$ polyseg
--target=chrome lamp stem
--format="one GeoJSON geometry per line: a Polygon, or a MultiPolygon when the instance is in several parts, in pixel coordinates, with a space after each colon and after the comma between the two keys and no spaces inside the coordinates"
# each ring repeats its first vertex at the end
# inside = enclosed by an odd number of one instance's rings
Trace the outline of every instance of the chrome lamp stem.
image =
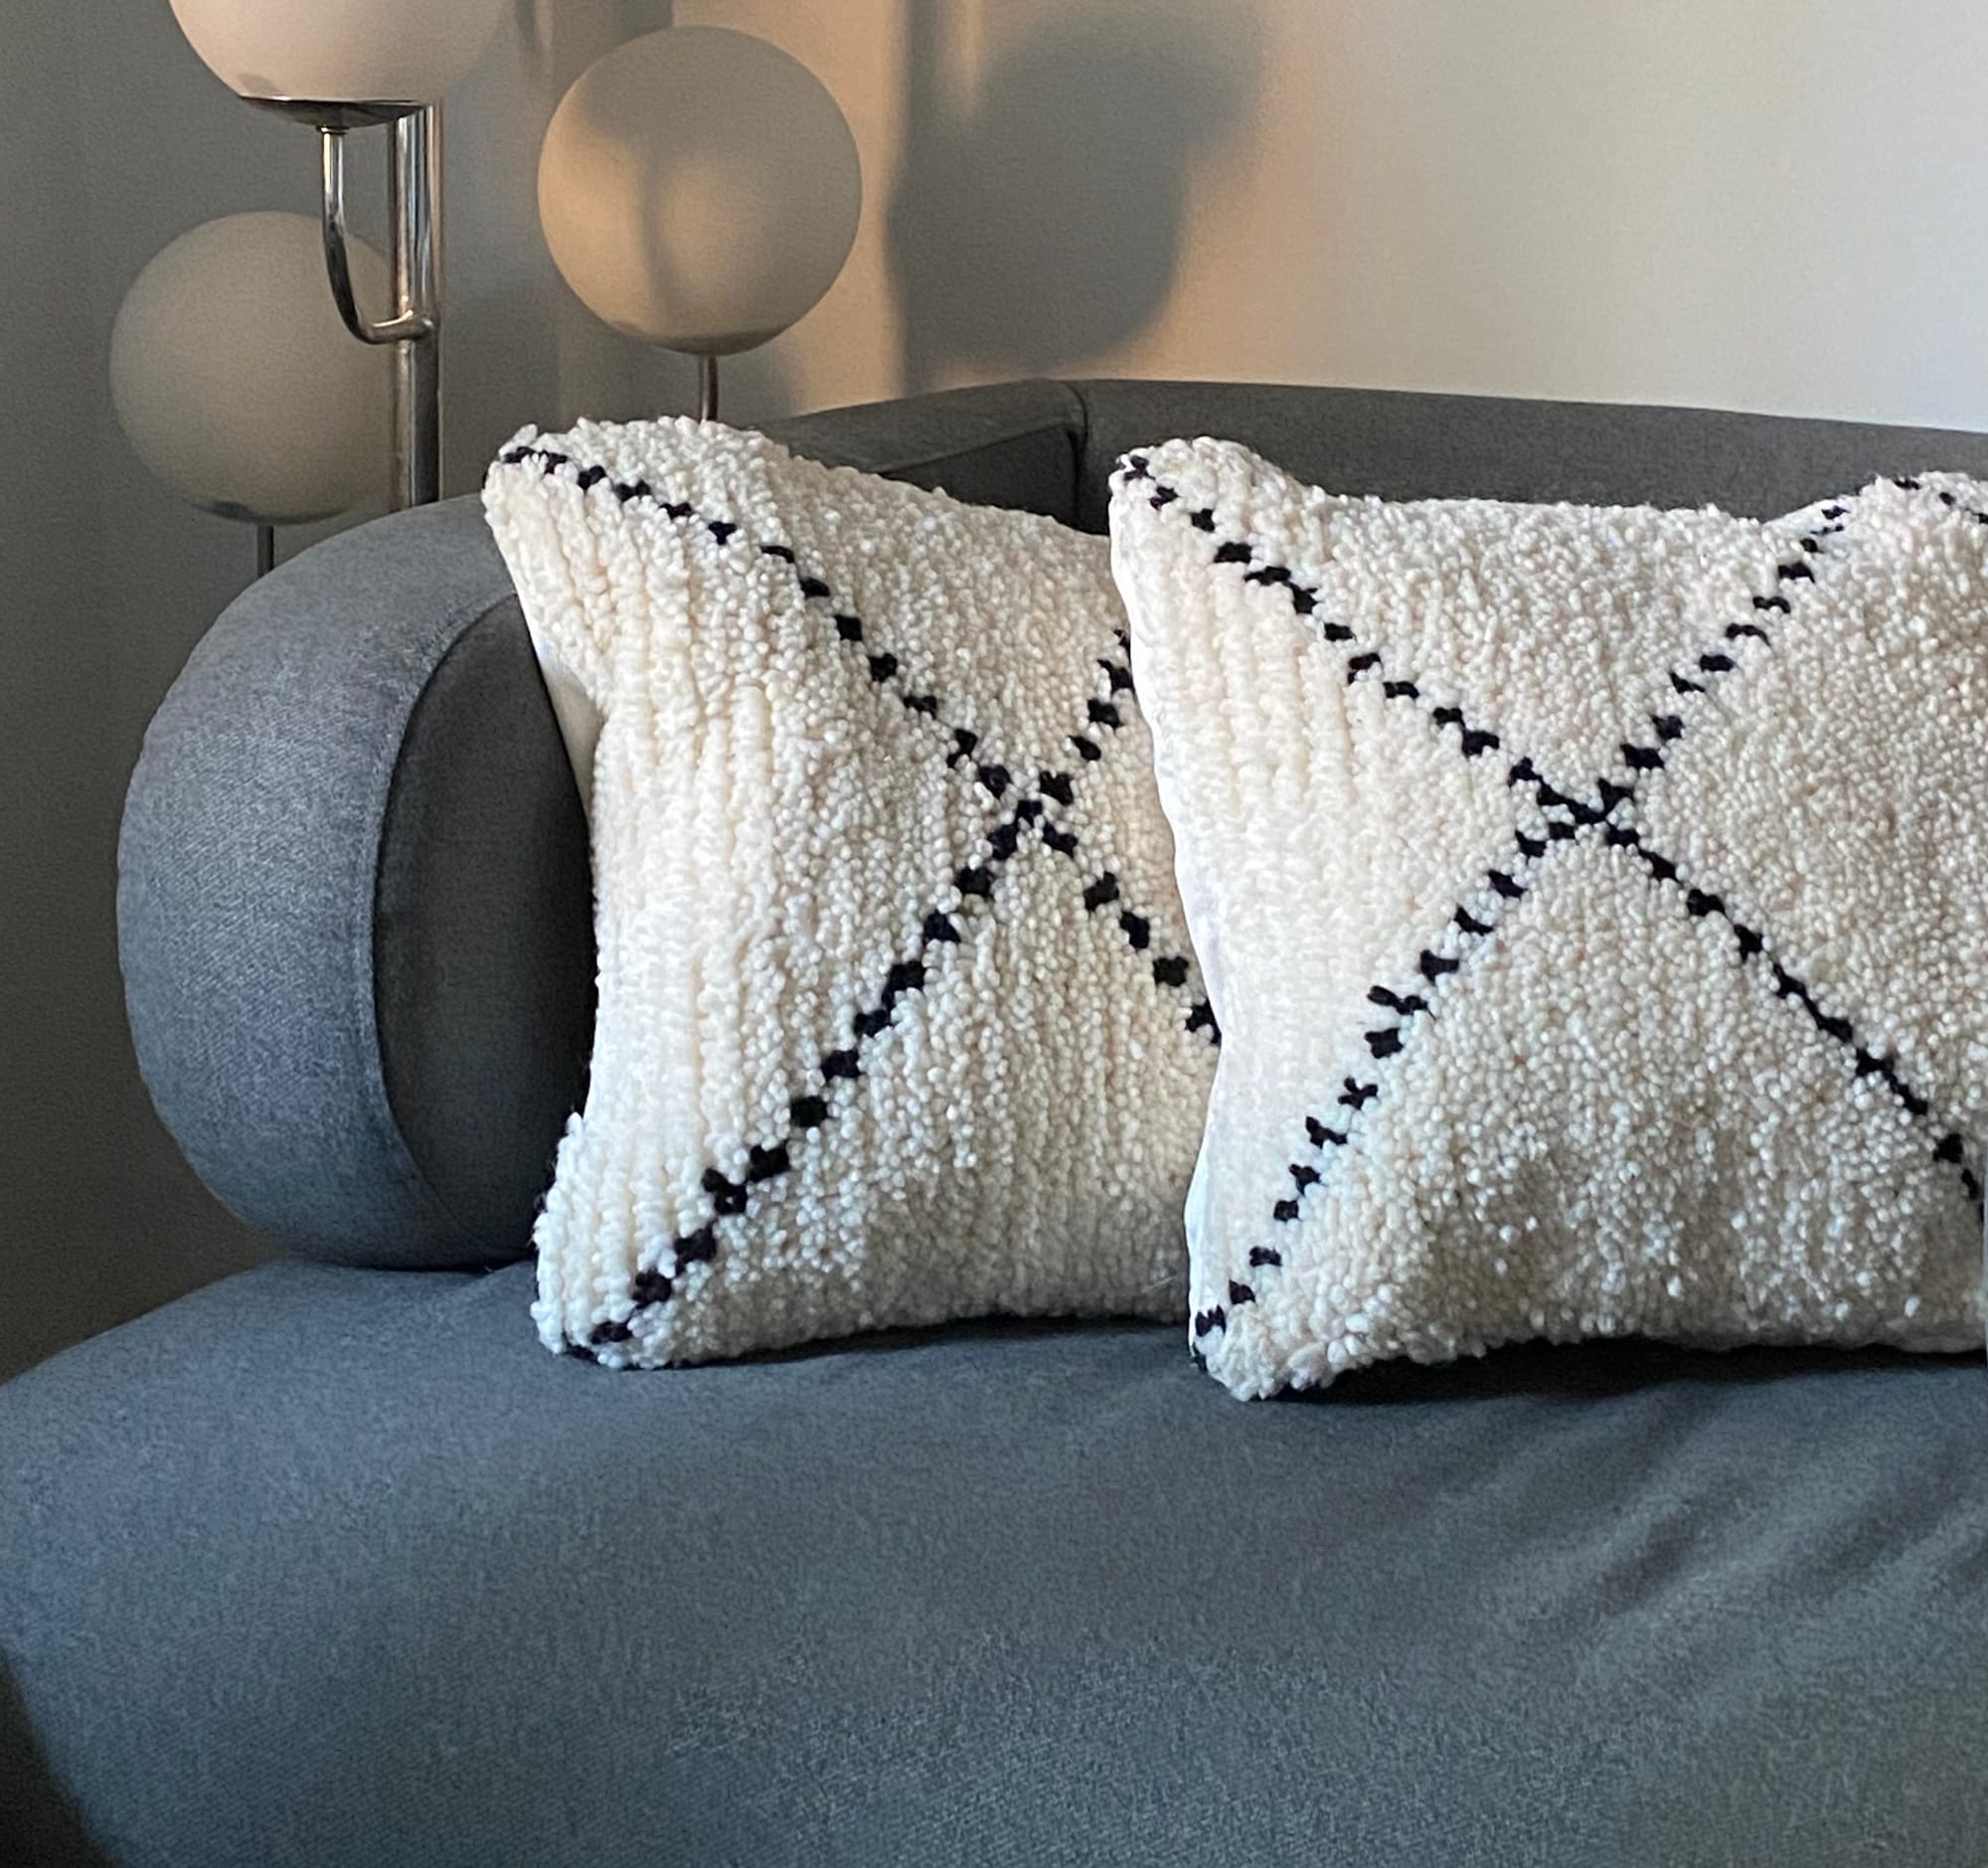
{"type": "Polygon", "coordinates": [[[437,501],[440,495],[440,383],[443,282],[442,224],[442,118],[439,104],[396,113],[389,159],[391,305],[386,318],[371,318],[358,304],[351,273],[345,198],[345,120],[320,122],[323,244],[331,289],[343,322],[355,337],[366,344],[394,347],[392,504],[396,509],[437,501]]]}

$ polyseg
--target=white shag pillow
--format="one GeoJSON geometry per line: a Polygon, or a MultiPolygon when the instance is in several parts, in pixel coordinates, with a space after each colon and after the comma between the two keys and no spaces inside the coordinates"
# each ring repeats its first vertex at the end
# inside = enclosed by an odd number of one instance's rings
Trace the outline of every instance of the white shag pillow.
{"type": "Polygon", "coordinates": [[[1189,920],[1226,1040],[1189,1211],[1194,1346],[1219,1378],[1251,1398],[1391,1357],[1436,1362],[1514,1340],[1639,1334],[1708,1346],[1755,1341],[1978,1348],[1982,1331],[1982,1149],[1988,1045],[1988,487],[1949,475],[1892,482],[1765,524],[1719,513],[1329,497],[1232,444],[1198,439],[1126,456],[1114,480],[1113,545],[1189,920]]]}
{"type": "Polygon", "coordinates": [[[882,1326],[990,1314],[1183,1314],[1186,1273],[1182,1212],[1219,1039],[1189,947],[1103,539],[795,456],[761,436],[682,420],[517,436],[488,475],[485,509],[534,628],[577,676],[602,719],[591,776],[600,1000],[588,1095],[566,1134],[538,1229],[538,1324],[545,1342],[617,1366],[694,1362],[882,1326]]]}

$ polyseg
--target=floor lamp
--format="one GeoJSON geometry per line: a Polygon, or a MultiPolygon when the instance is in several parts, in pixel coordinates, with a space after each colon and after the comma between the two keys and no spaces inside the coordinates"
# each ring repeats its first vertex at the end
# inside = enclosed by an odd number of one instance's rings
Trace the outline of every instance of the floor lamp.
{"type": "Polygon", "coordinates": [[[244,99],[317,129],[320,140],[322,245],[333,299],[349,333],[365,345],[393,347],[393,466],[389,503],[397,508],[427,503],[440,497],[442,287],[442,95],[474,64],[506,7],[500,0],[313,0],[309,6],[276,5],[269,0],[171,0],[181,28],[204,61],[244,99]],[[389,127],[390,272],[385,316],[371,315],[356,284],[345,201],[345,139],[350,131],[376,126],[389,127]]]}

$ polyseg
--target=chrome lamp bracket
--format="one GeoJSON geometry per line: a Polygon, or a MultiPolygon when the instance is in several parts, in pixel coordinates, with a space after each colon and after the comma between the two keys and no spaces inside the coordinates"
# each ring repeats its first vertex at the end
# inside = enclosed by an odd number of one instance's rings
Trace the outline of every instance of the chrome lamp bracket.
{"type": "Polygon", "coordinates": [[[391,504],[395,509],[433,502],[440,497],[440,384],[443,289],[441,105],[396,101],[339,101],[255,96],[248,101],[317,129],[321,156],[321,228],[328,280],[341,319],[358,342],[393,348],[393,469],[391,504]],[[346,213],[345,138],[351,130],[388,126],[391,136],[388,167],[391,303],[384,317],[373,317],[358,303],[352,274],[346,213]]]}

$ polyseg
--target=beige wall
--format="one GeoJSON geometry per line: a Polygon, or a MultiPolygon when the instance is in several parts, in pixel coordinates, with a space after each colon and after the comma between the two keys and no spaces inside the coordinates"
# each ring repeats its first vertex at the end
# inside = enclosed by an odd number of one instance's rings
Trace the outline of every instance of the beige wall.
{"type": "Polygon", "coordinates": [[[1974,312],[1988,283],[1988,6],[1945,0],[684,0],[677,16],[740,24],[779,41],[823,74],[856,122],[870,193],[860,250],[835,294],[773,353],[797,402],[812,405],[1030,370],[1332,382],[1728,406],[1988,426],[1988,366],[1975,361],[1974,312]],[[1062,283],[1028,267],[1064,260],[1062,283]]]}

